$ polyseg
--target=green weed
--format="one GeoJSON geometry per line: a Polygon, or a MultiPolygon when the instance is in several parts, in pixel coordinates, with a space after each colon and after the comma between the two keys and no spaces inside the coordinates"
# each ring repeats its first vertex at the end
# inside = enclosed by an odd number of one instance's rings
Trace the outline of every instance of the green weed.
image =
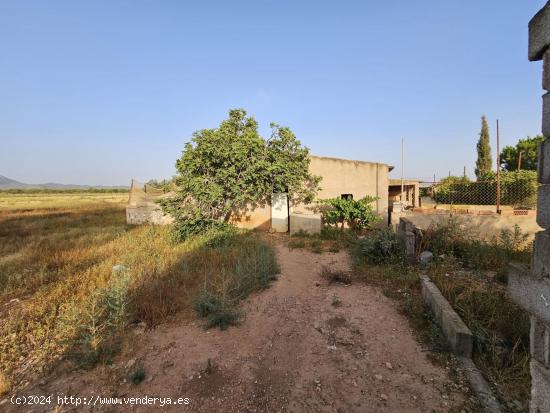
{"type": "Polygon", "coordinates": [[[132,373],[131,373],[129,378],[131,382],[135,385],[139,384],[145,379],[146,375],[146,371],[144,365],[141,363],[137,363],[136,367],[132,373]]]}

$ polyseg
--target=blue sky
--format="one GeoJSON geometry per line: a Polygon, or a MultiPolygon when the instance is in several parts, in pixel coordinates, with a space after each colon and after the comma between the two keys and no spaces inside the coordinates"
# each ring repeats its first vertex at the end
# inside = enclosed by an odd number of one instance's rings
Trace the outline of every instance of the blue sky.
{"type": "Polygon", "coordinates": [[[541,131],[541,64],[527,61],[527,23],[546,0],[380,1],[54,1],[4,1],[0,1],[0,174],[30,183],[47,182],[94,184],[129,184],[131,177],[143,180],[172,176],[176,159],[194,130],[216,126],[230,108],[242,107],[257,118],[266,137],[271,120],[290,127],[313,154],[396,164],[395,177],[400,175],[400,139],[405,138],[406,153],[405,176],[426,179],[461,173],[464,166],[472,177],[481,114],[488,115],[494,147],[496,117],[500,119],[502,145],[541,131]]]}

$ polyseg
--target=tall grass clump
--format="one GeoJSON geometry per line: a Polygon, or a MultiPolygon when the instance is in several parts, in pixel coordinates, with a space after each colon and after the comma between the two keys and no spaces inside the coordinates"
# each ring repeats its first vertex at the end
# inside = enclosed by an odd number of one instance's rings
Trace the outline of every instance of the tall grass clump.
{"type": "Polygon", "coordinates": [[[198,250],[190,258],[187,268],[194,269],[199,265],[203,270],[201,291],[194,299],[194,308],[199,317],[206,319],[206,328],[217,326],[223,329],[238,322],[242,314],[236,307],[239,301],[245,298],[252,292],[266,288],[279,272],[273,247],[257,235],[248,233],[228,238],[223,234],[224,242],[220,244],[216,243],[207,250],[198,250]],[[223,256],[223,260],[218,259],[223,256]]]}
{"type": "Polygon", "coordinates": [[[240,317],[238,311],[234,311],[239,301],[254,291],[266,288],[278,272],[274,248],[260,236],[251,232],[243,232],[231,227],[220,230],[211,228],[200,235],[188,238],[185,243],[173,245],[187,245],[188,250],[175,265],[169,268],[162,276],[145,278],[134,290],[134,301],[135,317],[151,325],[155,325],[172,315],[189,308],[194,309],[199,317],[207,319],[207,326],[218,325],[223,328],[236,323],[240,317]]]}
{"type": "Polygon", "coordinates": [[[357,245],[355,246],[353,255],[358,263],[383,264],[399,264],[404,262],[405,255],[403,247],[397,237],[395,232],[389,229],[378,230],[358,241],[357,245]]]}
{"type": "Polygon", "coordinates": [[[69,302],[61,306],[60,324],[64,334],[69,339],[67,343],[70,347],[69,354],[81,367],[90,367],[101,361],[109,362],[116,349],[116,341],[117,335],[128,323],[131,310],[131,304],[129,290],[132,278],[127,270],[114,273],[107,285],[92,292],[88,300],[82,303],[69,302]]]}

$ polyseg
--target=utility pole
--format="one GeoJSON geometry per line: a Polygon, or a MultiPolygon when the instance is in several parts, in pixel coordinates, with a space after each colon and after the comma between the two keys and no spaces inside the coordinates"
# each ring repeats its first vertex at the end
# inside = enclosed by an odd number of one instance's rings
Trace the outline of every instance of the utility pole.
{"type": "Polygon", "coordinates": [[[497,171],[496,178],[497,176],[496,199],[496,212],[500,214],[500,199],[501,195],[500,190],[500,149],[499,128],[499,121],[498,118],[496,122],[497,132],[497,154],[496,161],[497,171]]]}
{"type": "Polygon", "coordinates": [[[466,178],[466,166],[464,166],[463,173],[463,177],[466,178]]]}
{"type": "Polygon", "coordinates": [[[522,155],[523,151],[519,151],[518,162],[518,168],[516,169],[521,170],[522,155]]]}
{"type": "Polygon", "coordinates": [[[401,145],[401,192],[400,199],[401,203],[403,202],[404,184],[404,138],[402,138],[401,145]]]}

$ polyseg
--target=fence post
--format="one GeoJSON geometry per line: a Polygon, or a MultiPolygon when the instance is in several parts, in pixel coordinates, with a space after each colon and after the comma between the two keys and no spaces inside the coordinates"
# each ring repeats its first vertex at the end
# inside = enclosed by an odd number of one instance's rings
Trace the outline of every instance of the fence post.
{"type": "Polygon", "coordinates": [[[497,118],[497,126],[496,124],[497,130],[497,155],[496,159],[497,165],[496,164],[497,169],[497,173],[496,192],[496,211],[499,215],[501,213],[500,206],[500,199],[501,195],[500,186],[500,154],[499,133],[499,121],[497,118]]]}

